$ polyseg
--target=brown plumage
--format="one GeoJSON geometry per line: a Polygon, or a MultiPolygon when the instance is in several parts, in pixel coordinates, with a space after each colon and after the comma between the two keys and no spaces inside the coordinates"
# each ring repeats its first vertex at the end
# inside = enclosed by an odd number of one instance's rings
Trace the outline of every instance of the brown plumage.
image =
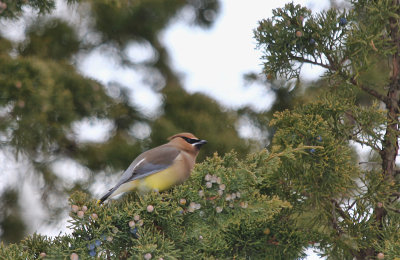
{"type": "Polygon", "coordinates": [[[168,189],[173,186],[184,182],[190,175],[195,163],[196,158],[202,145],[206,144],[207,141],[199,139],[190,133],[180,133],[168,138],[169,142],[140,154],[131,164],[121,177],[116,185],[99,200],[100,204],[107,199],[123,192],[134,190],[141,192],[147,192],[152,190],[161,191],[168,189]]]}

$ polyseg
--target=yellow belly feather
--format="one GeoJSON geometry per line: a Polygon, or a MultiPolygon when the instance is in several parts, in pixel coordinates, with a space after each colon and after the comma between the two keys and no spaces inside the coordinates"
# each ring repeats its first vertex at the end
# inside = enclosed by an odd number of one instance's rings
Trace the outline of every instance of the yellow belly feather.
{"type": "Polygon", "coordinates": [[[186,180],[189,175],[189,173],[182,172],[183,167],[179,167],[179,163],[180,164],[184,162],[182,160],[178,160],[174,165],[166,169],[156,173],[150,175],[140,179],[137,179],[123,184],[109,197],[113,197],[119,194],[124,192],[136,190],[140,193],[144,193],[152,191],[158,191],[160,192],[168,189],[175,185],[179,184],[186,180]]]}

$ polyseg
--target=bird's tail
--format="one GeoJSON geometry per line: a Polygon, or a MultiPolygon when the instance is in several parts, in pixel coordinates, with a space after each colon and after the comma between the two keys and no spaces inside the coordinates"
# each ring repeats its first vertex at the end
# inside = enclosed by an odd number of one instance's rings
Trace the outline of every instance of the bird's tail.
{"type": "Polygon", "coordinates": [[[114,191],[114,189],[111,189],[111,190],[101,197],[97,202],[99,205],[103,203],[109,196],[110,198],[110,196],[114,191]]]}
{"type": "Polygon", "coordinates": [[[118,185],[113,188],[102,197],[98,200],[98,204],[101,204],[110,197],[113,197],[121,193],[134,190],[138,187],[139,183],[138,179],[133,181],[131,181],[121,184],[118,185]]]}

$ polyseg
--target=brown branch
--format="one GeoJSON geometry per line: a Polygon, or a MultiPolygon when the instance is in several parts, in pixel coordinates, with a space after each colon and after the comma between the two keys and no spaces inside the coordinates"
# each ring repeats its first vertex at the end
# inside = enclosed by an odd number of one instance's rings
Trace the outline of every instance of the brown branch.
{"type": "Polygon", "coordinates": [[[355,201],[350,205],[348,206],[347,210],[353,209],[351,208],[356,204],[357,200],[353,200],[355,201]]]}
{"type": "Polygon", "coordinates": [[[350,217],[345,213],[336,200],[332,199],[331,200],[331,201],[335,207],[336,210],[343,219],[350,220],[350,217]]]}
{"type": "Polygon", "coordinates": [[[388,98],[385,96],[370,88],[362,84],[359,84],[355,78],[356,77],[351,77],[350,82],[354,85],[358,87],[362,90],[371,95],[380,100],[386,104],[388,103],[388,98]]]}
{"type": "MultiPolygon", "coordinates": [[[[400,197],[400,192],[392,192],[392,194],[390,195],[400,197]]],[[[397,171],[399,171],[398,169],[397,171]]]]}
{"type": "Polygon", "coordinates": [[[346,111],[345,110],[345,115],[347,116],[357,124],[360,126],[357,132],[350,135],[349,136],[350,139],[363,145],[369,146],[370,147],[374,150],[379,153],[381,152],[381,149],[373,144],[371,144],[362,140],[357,139],[357,135],[361,133],[363,131],[362,129],[366,127],[358,121],[350,112],[346,111]]]}
{"type": "MultiPolygon", "coordinates": [[[[358,87],[362,90],[376,98],[387,104],[389,100],[386,96],[379,93],[377,91],[366,86],[358,83],[354,76],[350,78],[350,82],[354,85],[358,87]]],[[[300,62],[307,63],[320,66],[327,69],[334,71],[337,71],[336,66],[334,66],[334,63],[332,58],[326,55],[328,60],[330,64],[326,64],[315,61],[310,60],[303,57],[295,56],[290,54],[290,58],[300,62]]],[[[339,73],[343,76],[344,76],[343,73],[339,73]]]]}
{"type": "Polygon", "coordinates": [[[343,234],[344,233],[342,229],[340,227],[337,221],[336,214],[335,210],[337,206],[336,205],[336,201],[332,199],[331,202],[332,200],[332,206],[333,204],[332,211],[332,220],[331,218],[333,228],[337,231],[339,235],[343,234]]]}
{"type": "Polygon", "coordinates": [[[400,198],[400,192],[394,192],[390,195],[396,197],[391,200],[389,198],[390,204],[394,202],[400,198]]]}
{"type": "Polygon", "coordinates": [[[399,213],[400,215],[400,209],[395,209],[390,207],[386,207],[387,209],[392,211],[396,213],[399,213]]]}
{"type": "Polygon", "coordinates": [[[378,162],[359,162],[359,165],[366,164],[381,164],[378,162]]]}
{"type": "Polygon", "coordinates": [[[379,153],[381,153],[381,149],[378,147],[374,146],[374,145],[367,142],[364,142],[364,141],[352,138],[351,140],[352,140],[362,145],[364,145],[368,146],[374,150],[375,151],[379,153]]]}
{"type": "MultiPolygon", "coordinates": [[[[338,71],[336,64],[333,58],[329,55],[325,53],[324,54],[328,60],[330,64],[330,67],[332,71],[338,71]]],[[[332,52],[332,48],[330,49],[332,52]]],[[[330,46],[332,47],[332,45],[330,46]]]]}
{"type": "Polygon", "coordinates": [[[292,55],[289,55],[290,58],[303,63],[307,63],[320,66],[327,69],[331,69],[333,68],[329,65],[315,61],[310,60],[303,57],[296,56],[292,55]]]}
{"type": "MultiPolygon", "coordinates": [[[[293,55],[289,55],[290,58],[297,61],[304,63],[307,63],[320,66],[329,70],[336,71],[337,71],[336,66],[334,66],[334,63],[332,58],[325,54],[330,64],[325,64],[321,62],[313,61],[309,59],[306,59],[306,58],[293,55]]],[[[354,76],[350,78],[350,82],[354,85],[358,87],[362,90],[385,103],[386,105],[389,101],[388,98],[384,95],[383,95],[378,92],[377,91],[357,82],[354,76]]],[[[342,74],[344,73],[339,73],[342,74]]]]}

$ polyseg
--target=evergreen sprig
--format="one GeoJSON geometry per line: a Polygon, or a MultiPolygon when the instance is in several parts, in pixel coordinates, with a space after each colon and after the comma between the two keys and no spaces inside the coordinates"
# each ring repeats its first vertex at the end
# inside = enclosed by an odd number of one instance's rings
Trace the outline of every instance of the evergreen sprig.
{"type": "Polygon", "coordinates": [[[291,209],[292,205],[276,196],[268,196],[265,192],[265,187],[269,185],[266,176],[271,175],[282,166],[283,158],[290,158],[313,147],[301,147],[289,148],[278,154],[269,153],[265,150],[240,161],[235,153],[229,153],[222,157],[215,155],[197,166],[189,181],[167,192],[146,194],[140,196],[135,193],[131,193],[118,200],[113,201],[101,206],[84,192],[74,192],[70,198],[71,210],[69,223],[70,235],[61,235],[51,238],[34,234],[17,245],[1,246],[0,253],[8,259],[38,258],[46,254],[46,258],[65,258],[78,256],[82,259],[89,257],[128,259],[172,259],[255,258],[275,256],[279,258],[285,256],[292,258],[301,256],[302,249],[307,245],[302,232],[289,229],[287,225],[295,225],[292,221],[285,218],[285,212],[291,209]]]}

